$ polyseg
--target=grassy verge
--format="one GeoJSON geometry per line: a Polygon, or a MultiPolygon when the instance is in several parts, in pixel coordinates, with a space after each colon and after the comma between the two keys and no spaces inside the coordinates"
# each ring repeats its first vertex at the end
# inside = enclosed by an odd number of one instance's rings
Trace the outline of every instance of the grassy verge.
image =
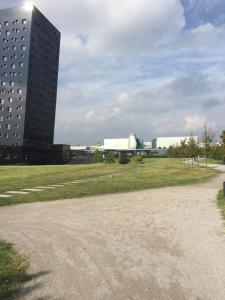
{"type": "Polygon", "coordinates": [[[220,190],[218,194],[217,201],[219,207],[221,211],[223,217],[225,220],[225,198],[223,194],[223,190],[220,190]]]}
{"type": "Polygon", "coordinates": [[[13,247],[11,244],[5,242],[0,240],[0,299],[13,299],[17,296],[19,291],[22,287],[27,278],[26,271],[28,267],[28,262],[25,257],[19,255],[17,251],[13,247]]]}
{"type": "Polygon", "coordinates": [[[88,196],[111,193],[122,192],[161,187],[197,183],[207,179],[216,174],[218,172],[211,169],[192,167],[182,163],[175,159],[154,159],[145,159],[143,164],[132,163],[125,165],[114,164],[110,165],[103,164],[83,165],[44,166],[34,166],[0,167],[0,193],[7,191],[12,191],[19,190],[23,188],[33,188],[39,186],[43,186],[62,183],[73,180],[92,178],[98,181],[92,182],[80,182],[79,184],[67,185],[50,190],[46,190],[41,192],[34,192],[27,195],[16,195],[11,198],[0,198],[0,205],[5,205],[29,202],[53,200],[88,196]],[[113,176],[101,177],[98,176],[113,174],[113,176]]]}
{"type": "MultiPolygon", "coordinates": [[[[207,162],[209,164],[221,164],[221,161],[219,160],[212,159],[208,159],[207,162]]],[[[200,158],[199,163],[204,164],[206,163],[206,159],[201,159],[200,158]]]]}

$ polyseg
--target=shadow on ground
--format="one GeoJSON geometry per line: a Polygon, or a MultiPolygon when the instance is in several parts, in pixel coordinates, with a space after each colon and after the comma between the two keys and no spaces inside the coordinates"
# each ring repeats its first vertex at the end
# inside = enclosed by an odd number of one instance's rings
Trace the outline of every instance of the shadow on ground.
{"type": "MultiPolygon", "coordinates": [[[[50,271],[43,271],[27,275],[28,274],[25,275],[17,274],[16,271],[15,272],[12,276],[8,276],[4,278],[3,279],[4,282],[7,282],[8,287],[6,292],[1,295],[3,297],[0,299],[10,300],[14,299],[18,299],[19,295],[22,298],[26,295],[33,292],[36,289],[40,288],[41,284],[37,283],[38,284],[32,284],[31,281],[38,278],[46,275],[50,273],[50,271]],[[26,284],[27,284],[30,283],[29,286],[26,287],[26,284]],[[21,285],[25,287],[21,289],[21,285]]],[[[44,300],[44,298],[41,299],[44,300]]]]}

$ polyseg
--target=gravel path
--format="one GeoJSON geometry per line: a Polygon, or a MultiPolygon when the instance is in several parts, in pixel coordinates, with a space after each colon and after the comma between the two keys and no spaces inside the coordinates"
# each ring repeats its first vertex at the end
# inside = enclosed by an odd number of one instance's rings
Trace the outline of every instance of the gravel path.
{"type": "Polygon", "coordinates": [[[154,299],[158,300],[165,299],[183,300],[188,299],[221,300],[225,299],[225,228],[215,201],[218,190],[225,179],[225,174],[221,174],[209,182],[197,185],[173,187],[121,194],[108,195],[89,198],[40,203],[25,204],[0,208],[0,238],[8,240],[16,244],[19,249],[30,258],[31,262],[30,272],[34,278],[26,286],[21,299],[42,300],[82,300],[133,299],[137,300],[154,299]]]}

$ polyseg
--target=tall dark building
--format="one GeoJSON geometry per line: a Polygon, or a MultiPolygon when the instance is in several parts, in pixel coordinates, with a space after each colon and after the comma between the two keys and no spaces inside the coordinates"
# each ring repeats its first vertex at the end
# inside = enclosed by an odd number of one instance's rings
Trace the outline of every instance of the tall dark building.
{"type": "Polygon", "coordinates": [[[60,33],[35,6],[30,4],[13,8],[5,9],[0,10],[0,115],[0,145],[13,146],[48,145],[53,144],[57,90],[58,72],[60,41],[60,33]]]}

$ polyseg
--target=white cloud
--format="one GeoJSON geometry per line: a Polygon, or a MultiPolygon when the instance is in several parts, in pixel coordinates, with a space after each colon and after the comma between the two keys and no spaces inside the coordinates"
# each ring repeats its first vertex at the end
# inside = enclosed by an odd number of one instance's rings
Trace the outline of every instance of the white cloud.
{"type": "Polygon", "coordinates": [[[35,2],[38,7],[52,19],[63,33],[62,44],[62,54],[61,63],[70,63],[78,53],[82,54],[84,50],[86,55],[95,55],[126,54],[141,53],[145,52],[161,43],[164,43],[180,32],[185,23],[183,12],[183,8],[178,0],[103,0],[66,0],[62,1],[50,0],[36,0],[35,2]]]}
{"type": "Polygon", "coordinates": [[[214,129],[216,127],[216,123],[208,120],[206,116],[202,115],[194,114],[193,115],[189,115],[185,117],[184,122],[184,128],[186,131],[195,132],[201,130],[203,130],[204,126],[207,124],[209,127],[214,129]]]}

